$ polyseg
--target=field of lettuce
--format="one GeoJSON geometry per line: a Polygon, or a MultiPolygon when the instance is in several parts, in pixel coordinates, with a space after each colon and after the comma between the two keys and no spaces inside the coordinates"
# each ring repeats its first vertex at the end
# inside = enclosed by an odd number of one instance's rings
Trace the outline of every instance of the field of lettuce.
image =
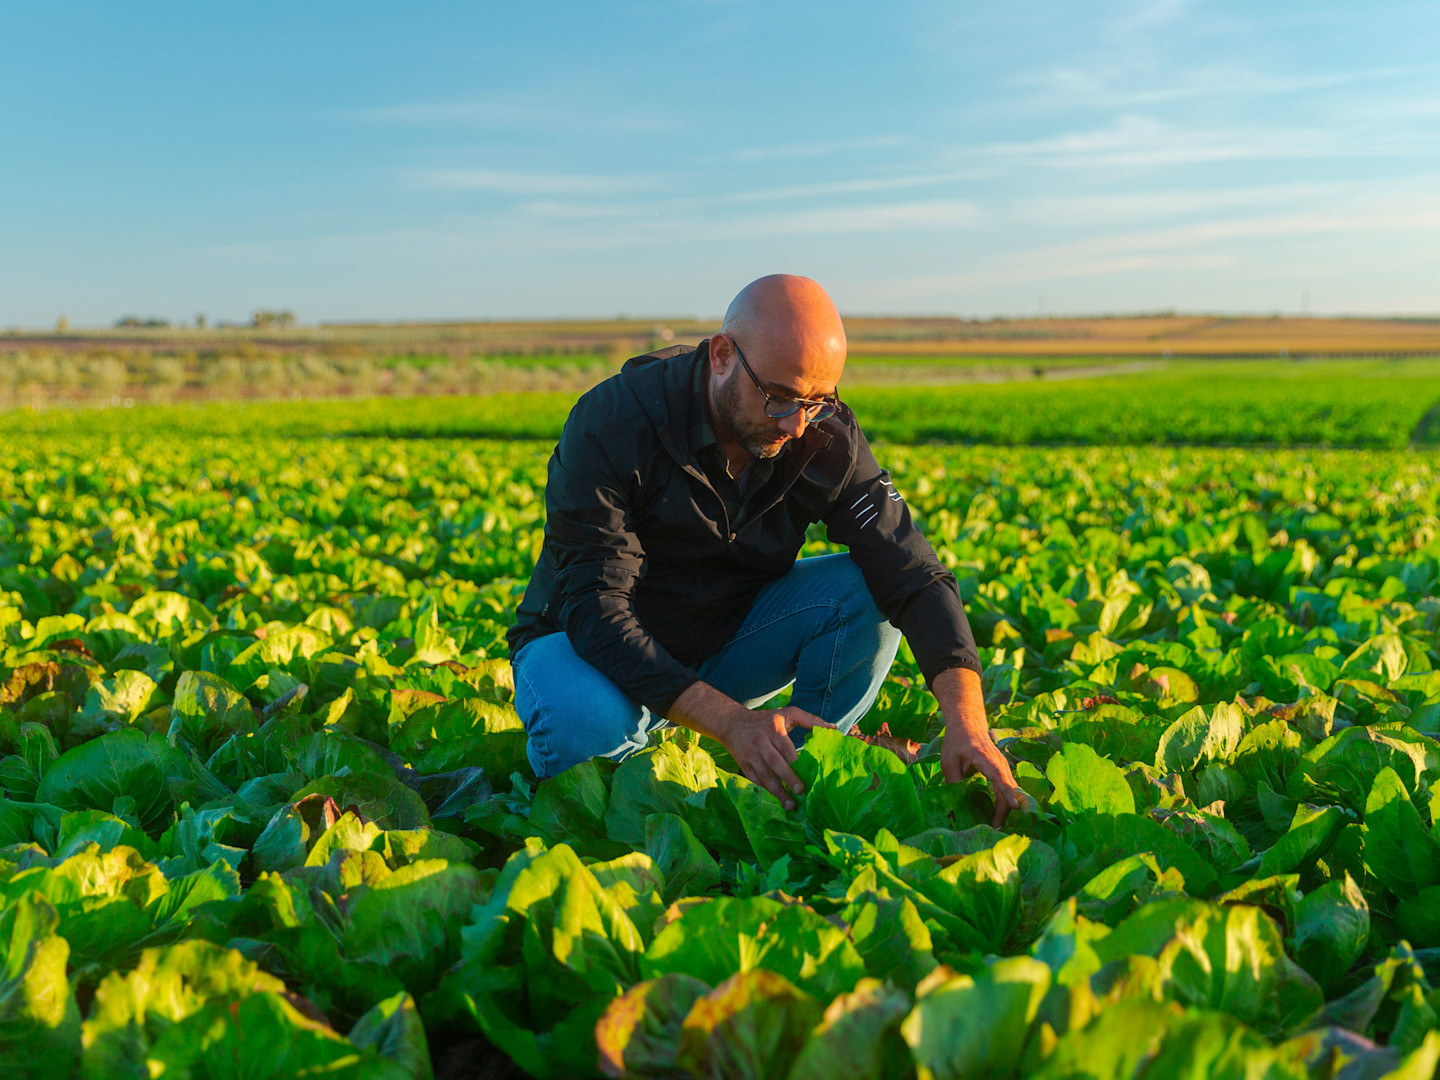
{"type": "Polygon", "coordinates": [[[942,785],[934,753],[937,721],[905,648],[864,728],[889,741],[816,734],[796,766],[809,789],[793,815],[732,770],[724,749],[681,733],[619,764],[589,763],[543,784],[529,776],[502,636],[542,541],[545,442],[314,438],[121,428],[118,410],[47,436],[12,416],[0,453],[0,1075],[7,1077],[588,1076],[891,1080],[970,1077],[1429,1080],[1440,1054],[1440,459],[1417,451],[886,447],[881,457],[962,587],[983,651],[992,723],[1035,807],[993,830],[985,782],[942,785]]]}

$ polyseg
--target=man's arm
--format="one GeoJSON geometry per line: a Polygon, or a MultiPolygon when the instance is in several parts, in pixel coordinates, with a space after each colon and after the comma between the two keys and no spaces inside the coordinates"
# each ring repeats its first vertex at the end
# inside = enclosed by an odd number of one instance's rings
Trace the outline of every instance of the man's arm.
{"type": "Polygon", "coordinates": [[[825,522],[830,538],[847,546],[879,608],[908,640],[928,685],[939,702],[946,726],[941,755],[945,780],[955,782],[976,768],[988,778],[996,793],[995,821],[998,826],[1012,808],[1022,805],[1025,797],[1018,788],[1005,758],[990,738],[981,685],[979,656],[953,574],[940,563],[930,544],[914,525],[903,499],[877,463],[857,426],[855,467],[825,522]]]}
{"type": "Polygon", "coordinates": [[[667,716],[669,720],[715,739],[728,749],[747,778],[771,792],[788,811],[796,807],[792,796],[802,793],[803,785],[790,767],[799,755],[788,734],[795,726],[835,728],[832,724],[791,705],[777,710],[752,710],[736,702],[718,690],[701,681],[693,684],[676,700],[667,716]]]}
{"type": "Polygon", "coordinates": [[[550,461],[545,492],[546,512],[545,545],[554,565],[554,586],[548,608],[549,617],[563,629],[578,655],[614,682],[627,695],[663,717],[676,699],[699,675],[671,655],[640,623],[634,609],[634,590],[644,572],[645,552],[634,526],[634,502],[642,480],[633,468],[617,467],[608,453],[615,441],[601,409],[592,406],[587,394],[573,410],[550,461]]]}
{"type": "Polygon", "coordinates": [[[970,669],[952,668],[940,673],[931,683],[931,689],[940,705],[945,727],[941,750],[941,768],[947,782],[957,782],[970,772],[977,770],[988,779],[995,793],[996,808],[992,824],[1001,828],[1010,810],[1026,806],[1027,798],[1015,780],[1008,762],[989,734],[980,675],[970,669]]]}

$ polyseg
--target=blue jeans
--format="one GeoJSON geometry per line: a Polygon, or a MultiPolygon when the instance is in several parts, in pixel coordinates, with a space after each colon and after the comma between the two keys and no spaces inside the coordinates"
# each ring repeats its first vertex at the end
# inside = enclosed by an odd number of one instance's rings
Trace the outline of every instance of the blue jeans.
{"type": "MultiPolygon", "coordinates": [[[[798,559],[789,573],[761,589],[743,623],[719,651],[698,665],[698,674],[708,684],[749,707],[756,707],[793,683],[791,704],[847,730],[870,708],[898,650],[900,635],[875,605],[860,572],[848,553],[798,559]]],[[[619,760],[647,745],[649,734],[669,724],[626,696],[611,680],[576,654],[566,634],[559,632],[529,642],[513,659],[516,707],[528,734],[527,753],[537,778],[553,777],[576,763],[600,756],[619,760]]]]}

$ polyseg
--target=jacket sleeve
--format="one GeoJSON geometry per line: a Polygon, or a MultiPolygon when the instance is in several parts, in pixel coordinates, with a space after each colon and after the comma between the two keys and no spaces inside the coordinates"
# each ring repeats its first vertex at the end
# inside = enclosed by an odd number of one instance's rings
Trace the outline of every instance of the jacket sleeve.
{"type": "Polygon", "coordinates": [[[556,580],[552,603],[560,607],[554,614],[578,655],[612,680],[623,693],[665,717],[675,700],[700,677],[665,650],[641,625],[634,611],[633,592],[645,568],[645,553],[633,528],[633,506],[640,479],[633,467],[627,473],[616,469],[608,452],[606,433],[592,424],[577,422],[578,408],[569,419],[548,467],[546,536],[556,561],[556,580]]]}
{"type": "Polygon", "coordinates": [[[846,545],[859,568],[879,609],[906,638],[928,683],[948,668],[962,667],[981,672],[981,662],[953,574],[940,562],[930,544],[914,525],[902,496],[893,486],[888,472],[881,469],[858,426],[854,429],[856,452],[853,471],[824,520],[830,540],[846,545]]]}

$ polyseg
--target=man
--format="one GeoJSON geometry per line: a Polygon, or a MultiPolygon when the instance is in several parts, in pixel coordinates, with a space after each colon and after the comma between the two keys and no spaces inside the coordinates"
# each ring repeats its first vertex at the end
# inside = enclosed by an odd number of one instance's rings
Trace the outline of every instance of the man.
{"type": "Polygon", "coordinates": [[[824,289],[808,278],[774,274],[751,283],[730,304],[721,331],[694,349],[681,345],[628,361],[621,372],[584,395],[573,408],[549,465],[544,548],[508,639],[531,765],[542,779],[592,757],[621,758],[646,744],[650,732],[673,722],[718,739],[748,776],[791,809],[803,788],[791,767],[804,728],[850,728],[872,705],[904,633],[943,712],[942,769],[948,781],[977,768],[996,789],[996,825],[1024,798],[987,728],[977,653],[954,579],[913,524],[901,495],[877,464],[852,414],[835,396],[848,349],[840,316],[824,289]],[[797,560],[807,527],[815,521],[849,552],[797,560]],[[791,704],[777,711],[757,708],[793,681],[791,704]]]}

